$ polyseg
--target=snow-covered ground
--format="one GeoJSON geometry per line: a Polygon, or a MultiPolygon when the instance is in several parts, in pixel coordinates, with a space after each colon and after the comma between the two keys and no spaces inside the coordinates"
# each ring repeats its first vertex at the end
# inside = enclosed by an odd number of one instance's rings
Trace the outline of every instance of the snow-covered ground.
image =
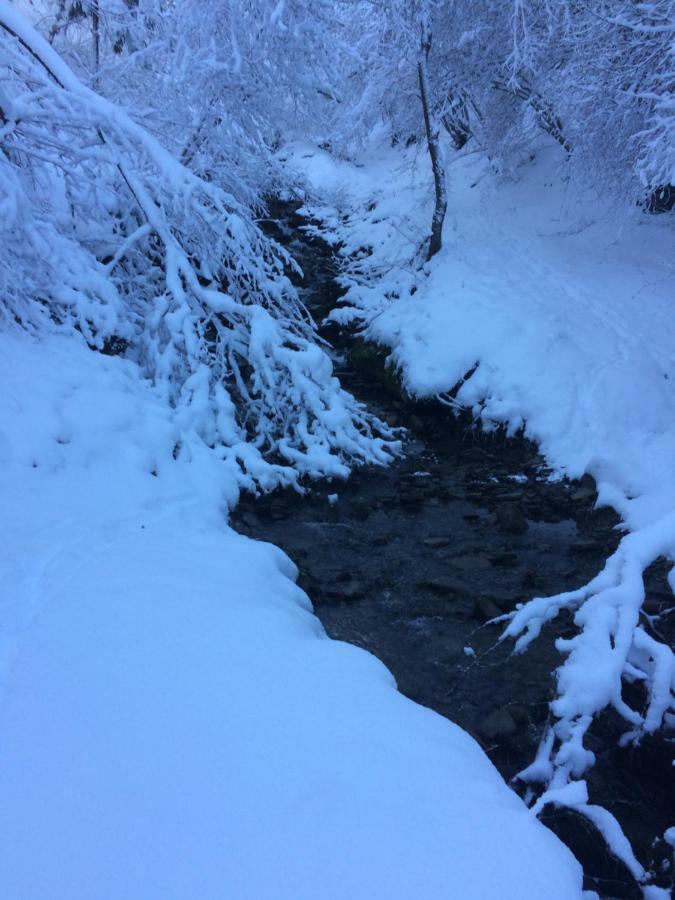
{"type": "MultiPolygon", "coordinates": [[[[419,249],[430,228],[433,196],[429,161],[423,146],[406,150],[375,144],[355,166],[307,146],[295,146],[286,158],[309,188],[307,205],[348,260],[345,307],[333,314],[338,321],[359,321],[370,339],[386,345],[408,391],[416,396],[438,396],[453,405],[469,408],[486,429],[503,424],[512,435],[523,427],[559,475],[578,477],[587,472],[596,479],[600,504],[615,507],[629,532],[603,572],[587,586],[571,584],[569,594],[526,602],[506,629],[522,649],[564,605],[576,610],[577,636],[557,643],[565,662],[559,673],[558,696],[552,708],[559,721],[543,746],[538,768],[529,772],[560,790],[549,799],[579,807],[579,786],[568,784],[594,762],[582,742],[594,714],[611,704],[627,721],[630,739],[675,723],[675,660],[671,649],[655,640],[639,610],[645,595],[641,572],[660,555],[675,560],[675,272],[672,218],[615,210],[605,197],[574,189],[566,182],[563,151],[543,137],[540,151],[511,178],[496,177],[483,154],[468,145],[466,152],[446,154],[449,201],[442,251],[425,266],[419,249]],[[649,701],[647,710],[629,708],[621,697],[622,677],[644,681],[649,701]],[[446,393],[460,384],[455,398],[446,393]]],[[[640,867],[627,851],[623,856],[639,878],[640,867]]]]}
{"type": "Polygon", "coordinates": [[[580,869],[569,853],[508,788],[474,741],[449,722],[400,696],[387,670],[369,654],[326,637],[304,593],[294,584],[295,567],[277,548],[238,536],[227,527],[222,502],[236,497],[234,477],[196,442],[172,459],[178,431],[170,413],[130,363],[88,351],[73,339],[0,334],[0,591],[2,619],[0,674],[0,896],[9,900],[343,900],[471,898],[567,900],[581,895],[580,869]]]}

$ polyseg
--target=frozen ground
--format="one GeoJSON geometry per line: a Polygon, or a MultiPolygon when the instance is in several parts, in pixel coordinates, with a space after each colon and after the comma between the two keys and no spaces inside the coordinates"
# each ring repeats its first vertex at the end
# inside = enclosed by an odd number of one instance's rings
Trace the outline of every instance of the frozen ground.
{"type": "Polygon", "coordinates": [[[626,221],[603,197],[571,189],[565,178],[561,148],[546,146],[509,178],[495,176],[484,156],[468,145],[468,152],[446,154],[449,204],[442,252],[425,266],[420,247],[430,228],[433,193],[428,159],[423,147],[406,150],[377,145],[355,165],[332,160],[327,154],[307,146],[295,146],[287,159],[309,187],[307,206],[345,256],[345,307],[332,315],[338,322],[358,321],[368,337],[387,346],[409,393],[469,408],[486,429],[502,425],[512,434],[523,428],[560,475],[595,477],[599,503],[615,507],[629,532],[603,572],[587,586],[570,585],[570,593],[525,604],[506,628],[522,650],[563,606],[576,610],[577,636],[557,645],[563,657],[553,711],[558,720],[528,778],[550,784],[550,801],[585,809],[639,878],[642,870],[617,836],[615,825],[585,805],[585,786],[574,783],[594,761],[582,742],[594,715],[610,705],[627,721],[626,741],[674,724],[675,663],[672,650],[657,639],[659,622],[640,613],[644,595],[642,571],[660,555],[675,560],[675,284],[670,217],[647,216],[639,209],[626,221]],[[622,680],[641,681],[646,689],[644,706],[629,707],[622,696],[622,680]]]}
{"type": "Polygon", "coordinates": [[[232,475],[188,439],[178,460],[172,458],[178,430],[167,411],[129,363],[90,352],[68,338],[33,339],[3,333],[0,337],[0,491],[2,647],[0,662],[0,896],[13,900],[295,900],[495,898],[566,900],[581,896],[580,869],[567,851],[506,786],[476,744],[457,727],[399,695],[387,670],[367,653],[327,639],[294,579],[294,567],[278,549],[237,535],[225,525],[221,500],[237,495],[232,475]]]}

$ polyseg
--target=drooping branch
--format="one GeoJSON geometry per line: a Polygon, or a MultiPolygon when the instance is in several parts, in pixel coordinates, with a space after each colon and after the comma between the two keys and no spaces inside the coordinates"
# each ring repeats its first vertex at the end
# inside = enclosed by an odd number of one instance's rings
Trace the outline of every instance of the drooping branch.
{"type": "Polygon", "coordinates": [[[526,103],[533,111],[538,125],[564,148],[567,153],[571,153],[573,148],[565,133],[562,121],[555,111],[551,102],[534,89],[523,76],[519,76],[515,84],[498,81],[494,82],[494,89],[507,93],[513,94],[526,103]]]}
{"type": "Polygon", "coordinates": [[[313,325],[286,273],[295,265],[285,250],[261,233],[248,209],[215,182],[203,179],[180,163],[158,139],[121,108],[84,85],[49,43],[15,10],[0,0],[0,41],[10,74],[6,116],[16,127],[6,129],[0,140],[21,161],[0,169],[0,179],[16,192],[14,208],[29,211],[16,219],[26,236],[15,240],[11,279],[3,282],[0,315],[36,327],[53,327],[83,336],[89,344],[102,349],[107,338],[120,338],[173,408],[181,431],[198,435],[208,447],[236,466],[242,485],[268,487],[296,482],[300,474],[346,476],[351,461],[387,462],[393,452],[385,428],[339,386],[313,325]],[[54,188],[68,196],[68,207],[51,202],[54,188]],[[129,192],[127,203],[111,204],[110,198],[123,197],[122,183],[129,192]],[[106,195],[103,204],[91,204],[99,190],[106,195]]]}

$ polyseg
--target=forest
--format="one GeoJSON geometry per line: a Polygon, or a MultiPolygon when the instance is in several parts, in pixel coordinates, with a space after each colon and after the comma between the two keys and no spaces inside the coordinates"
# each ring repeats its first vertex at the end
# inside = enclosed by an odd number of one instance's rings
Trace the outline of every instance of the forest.
{"type": "Polygon", "coordinates": [[[472,900],[671,897],[675,867],[675,318],[675,0],[0,0],[0,895],[11,900],[472,900]]]}

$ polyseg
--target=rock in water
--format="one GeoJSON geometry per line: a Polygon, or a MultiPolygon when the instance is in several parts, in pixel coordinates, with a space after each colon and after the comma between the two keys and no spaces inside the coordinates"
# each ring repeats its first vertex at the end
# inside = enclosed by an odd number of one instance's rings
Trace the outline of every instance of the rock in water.
{"type": "Polygon", "coordinates": [[[518,504],[511,502],[507,502],[499,505],[496,510],[496,515],[499,526],[504,531],[511,534],[518,535],[524,534],[528,529],[528,524],[525,516],[521,508],[518,504]]]}

